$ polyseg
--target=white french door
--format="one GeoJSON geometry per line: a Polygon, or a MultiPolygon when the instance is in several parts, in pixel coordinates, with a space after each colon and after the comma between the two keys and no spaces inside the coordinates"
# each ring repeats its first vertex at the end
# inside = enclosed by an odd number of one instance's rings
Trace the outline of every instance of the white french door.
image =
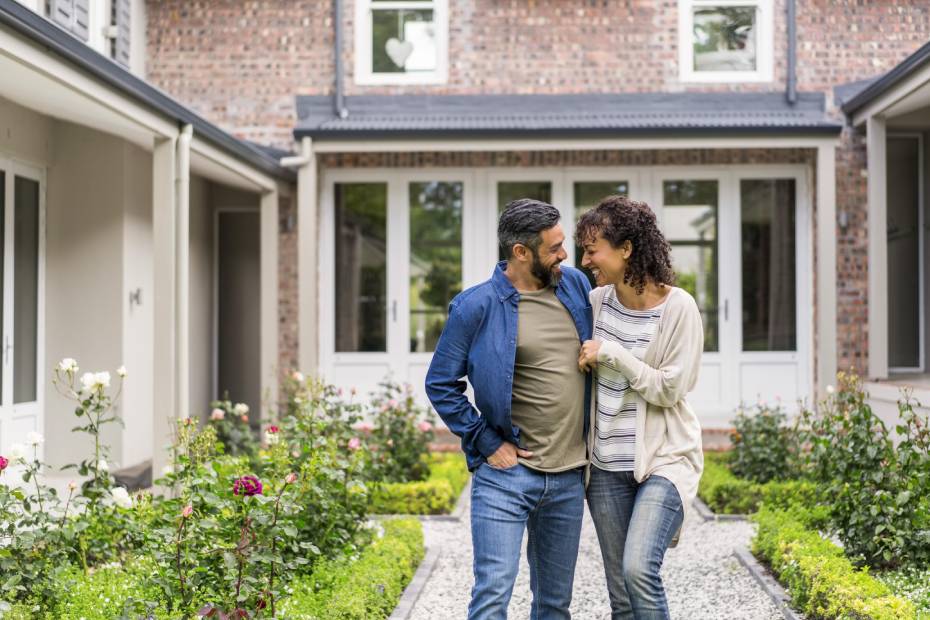
{"type": "Polygon", "coordinates": [[[44,176],[43,171],[0,157],[0,238],[3,244],[0,254],[2,280],[0,352],[0,448],[5,453],[12,443],[25,443],[29,432],[42,432],[44,426],[41,405],[44,386],[43,331],[40,318],[44,315],[42,287],[44,280],[44,176]]]}

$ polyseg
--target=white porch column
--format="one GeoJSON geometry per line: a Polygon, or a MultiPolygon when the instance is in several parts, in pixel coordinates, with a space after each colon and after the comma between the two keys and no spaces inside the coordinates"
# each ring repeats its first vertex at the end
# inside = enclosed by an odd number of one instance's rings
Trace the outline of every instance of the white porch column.
{"type": "Polygon", "coordinates": [[[826,395],[825,386],[835,383],[837,368],[837,263],[836,242],[837,234],[835,168],[835,145],[818,145],[817,154],[816,220],[817,236],[817,264],[816,268],[817,284],[816,288],[817,330],[816,348],[817,352],[817,392],[819,399],[826,395]]]}
{"type": "Polygon", "coordinates": [[[261,295],[260,319],[261,333],[260,358],[262,399],[266,401],[263,410],[271,409],[276,411],[278,402],[278,303],[279,297],[278,260],[279,212],[279,193],[275,191],[263,193],[261,198],[260,215],[260,261],[261,295]]]}
{"type": "Polygon", "coordinates": [[[152,185],[154,277],[153,312],[154,316],[153,370],[153,477],[157,478],[169,459],[165,448],[172,438],[172,426],[177,413],[176,407],[178,398],[176,342],[176,259],[177,219],[176,204],[176,139],[156,140],[153,151],[152,185]]]}
{"type": "Polygon", "coordinates": [[[297,215],[298,227],[298,279],[299,299],[298,303],[299,323],[299,364],[302,371],[309,374],[317,373],[318,347],[318,296],[317,257],[319,240],[318,235],[318,207],[317,164],[310,137],[303,137],[301,144],[301,157],[304,161],[298,170],[297,215]]]}
{"type": "Polygon", "coordinates": [[[190,199],[190,147],[193,133],[191,125],[185,125],[178,139],[176,163],[177,167],[176,184],[177,200],[177,230],[176,295],[176,314],[177,398],[174,410],[176,417],[183,418],[189,417],[190,389],[190,199]]]}
{"type": "Polygon", "coordinates": [[[882,379],[888,377],[888,299],[887,276],[887,219],[886,132],[885,119],[872,115],[866,120],[867,140],[868,198],[868,351],[869,358],[868,373],[870,379],[882,379]]]}

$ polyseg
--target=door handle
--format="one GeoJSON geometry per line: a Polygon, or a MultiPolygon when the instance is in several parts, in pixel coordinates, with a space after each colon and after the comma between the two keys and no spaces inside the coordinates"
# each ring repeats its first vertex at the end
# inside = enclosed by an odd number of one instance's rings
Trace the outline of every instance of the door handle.
{"type": "Polygon", "coordinates": [[[391,310],[392,318],[392,322],[396,322],[397,320],[397,300],[393,300],[392,303],[391,310]]]}
{"type": "Polygon", "coordinates": [[[728,304],[728,299],[724,299],[724,308],[723,306],[724,313],[724,321],[728,321],[728,308],[729,302],[728,304]]]}

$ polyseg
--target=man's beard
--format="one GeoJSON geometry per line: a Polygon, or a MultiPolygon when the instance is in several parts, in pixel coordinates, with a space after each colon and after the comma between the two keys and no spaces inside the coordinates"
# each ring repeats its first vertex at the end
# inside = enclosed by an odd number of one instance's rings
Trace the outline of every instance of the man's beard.
{"type": "MultiPolygon", "coordinates": [[[[546,268],[542,263],[538,255],[538,251],[533,251],[533,262],[531,266],[531,274],[539,280],[544,288],[553,287],[557,286],[561,277],[561,273],[554,273],[551,268],[546,268]]],[[[557,267],[558,262],[551,267],[557,267]]]]}

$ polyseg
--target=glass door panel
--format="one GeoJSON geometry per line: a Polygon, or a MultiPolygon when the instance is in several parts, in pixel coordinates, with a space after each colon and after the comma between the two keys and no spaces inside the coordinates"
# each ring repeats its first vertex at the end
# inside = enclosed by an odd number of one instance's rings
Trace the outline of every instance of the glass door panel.
{"type": "Polygon", "coordinates": [[[409,184],[409,311],[410,315],[409,348],[410,353],[428,353],[434,350],[447,318],[448,303],[462,290],[463,249],[462,245],[463,187],[462,182],[414,182],[409,184]]]}
{"type": "Polygon", "coordinates": [[[334,310],[335,324],[335,352],[387,352],[387,263],[388,259],[387,224],[387,183],[338,183],[334,185],[335,283],[334,310]]]}
{"type": "Polygon", "coordinates": [[[14,281],[13,304],[14,315],[13,338],[14,404],[37,401],[38,323],[39,214],[39,182],[17,176],[15,180],[14,199],[14,281]]]}
{"type": "Polygon", "coordinates": [[[718,208],[719,182],[715,180],[681,180],[664,180],[662,188],[663,201],[662,222],[664,233],[672,248],[672,263],[678,278],[678,286],[688,291],[695,299],[701,312],[705,331],[704,352],[716,352],[720,350],[718,316],[718,208]]]}
{"type": "MultiPolygon", "coordinates": [[[[574,224],[586,212],[595,207],[603,198],[613,195],[629,195],[629,181],[575,181],[573,185],[573,210],[574,224]]],[[[583,272],[588,278],[593,288],[595,285],[593,275],[586,269],[581,266],[581,258],[583,254],[583,249],[575,243],[574,248],[573,264],[583,272]]]]}
{"type": "MultiPolygon", "coordinates": [[[[552,183],[548,181],[502,181],[497,183],[497,217],[502,213],[507,204],[521,198],[530,198],[552,204],[552,183]]],[[[503,250],[499,248],[498,252],[499,260],[508,260],[503,250]]],[[[496,218],[495,220],[495,234],[496,232],[496,218]]]]}
{"type": "Polygon", "coordinates": [[[795,179],[744,179],[740,181],[742,294],[742,351],[797,351],[796,195],[795,179]]]}

